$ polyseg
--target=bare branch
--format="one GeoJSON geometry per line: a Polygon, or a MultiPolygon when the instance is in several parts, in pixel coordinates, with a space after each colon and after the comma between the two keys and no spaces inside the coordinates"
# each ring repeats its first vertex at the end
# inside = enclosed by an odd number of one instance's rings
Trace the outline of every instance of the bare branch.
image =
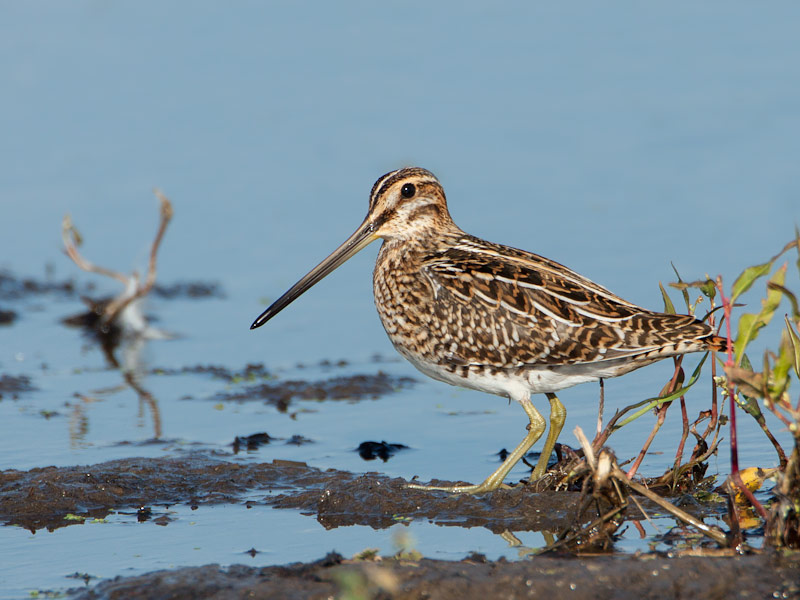
{"type": "Polygon", "coordinates": [[[85,271],[95,273],[113,278],[127,285],[129,281],[128,277],[118,272],[95,265],[86,259],[78,252],[77,247],[80,242],[80,237],[72,222],[69,214],[66,214],[62,221],[62,237],[67,254],[79,268],[85,271]]]}
{"type": "Polygon", "coordinates": [[[135,288],[132,293],[124,294],[114,299],[107,308],[105,318],[106,322],[112,322],[132,302],[148,294],[151,290],[155,282],[157,273],[156,267],[158,250],[167,227],[173,215],[173,210],[170,201],[159,189],[155,189],[154,193],[161,202],[159,227],[151,247],[148,270],[144,285],[139,286],[138,275],[134,273],[135,283],[135,288]]]}
{"type": "Polygon", "coordinates": [[[624,472],[621,471],[618,466],[613,465],[611,475],[623,484],[627,486],[632,490],[644,496],[683,522],[691,525],[721,545],[726,546],[727,542],[725,534],[716,528],[709,526],[682,510],[645,487],[629,479],[624,472]]]}

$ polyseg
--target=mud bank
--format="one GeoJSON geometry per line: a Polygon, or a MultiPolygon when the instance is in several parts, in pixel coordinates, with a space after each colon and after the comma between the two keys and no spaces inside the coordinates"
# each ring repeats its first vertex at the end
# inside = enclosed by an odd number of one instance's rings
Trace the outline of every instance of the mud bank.
{"type": "MultiPolygon", "coordinates": [[[[260,504],[314,515],[326,529],[357,524],[380,528],[398,524],[398,515],[404,520],[423,519],[442,526],[483,527],[513,539],[510,532],[534,530],[557,533],[572,522],[580,496],[573,492],[535,492],[526,484],[473,497],[406,489],[406,481],[373,473],[357,474],[334,470],[323,471],[301,463],[285,461],[257,464],[227,462],[205,454],[178,458],[140,458],[111,461],[89,466],[36,468],[28,471],[0,471],[0,521],[7,525],[18,525],[33,531],[81,524],[83,517],[102,518],[113,511],[137,521],[155,518],[164,506],[231,503],[260,504]]],[[[214,565],[178,569],[104,581],[89,589],[70,591],[81,599],[164,598],[232,599],[237,598],[501,598],[525,597],[616,598],[800,598],[800,557],[763,554],[743,556],[696,548],[675,551],[673,557],[652,554],[641,556],[538,556],[518,561],[489,561],[477,554],[455,562],[425,559],[411,552],[384,559],[365,553],[366,559],[348,560],[333,552],[317,562],[258,568],[235,565],[225,568],[214,565]]],[[[715,512],[718,507],[698,505],[695,510],[701,518],[715,512]]],[[[642,501],[643,507],[654,515],[658,509],[642,501]]],[[[516,556],[521,549],[509,547],[509,556],[516,556]]]]}
{"type": "Polygon", "coordinates": [[[375,473],[357,474],[334,470],[323,471],[298,462],[284,461],[257,464],[225,462],[201,454],[185,458],[140,458],[116,460],[88,466],[35,468],[28,471],[7,470],[0,472],[0,521],[9,525],[18,525],[33,531],[44,528],[51,530],[76,523],[75,514],[100,519],[115,510],[184,504],[191,506],[241,502],[244,494],[249,496],[248,504],[262,504],[314,514],[326,529],[357,524],[380,528],[396,525],[398,514],[407,519],[425,519],[438,524],[465,527],[483,526],[495,532],[531,530],[555,531],[566,526],[578,494],[565,492],[534,493],[522,487],[477,496],[456,495],[406,489],[406,480],[389,478],[375,473]],[[262,500],[253,500],[254,491],[266,493],[262,500]]]}
{"type": "Polygon", "coordinates": [[[424,559],[414,561],[387,559],[377,562],[345,560],[335,552],[316,562],[261,568],[234,566],[223,569],[216,565],[157,572],[136,577],[118,578],[100,584],[75,596],[81,600],[141,600],[154,598],[228,600],[244,598],[280,599],[298,598],[373,598],[463,600],[467,598],[503,598],[640,599],[644,598],[683,599],[800,598],[800,560],[766,555],[707,558],[694,557],[666,558],[657,556],[574,558],[541,557],[519,562],[487,561],[476,555],[454,562],[424,559]]]}
{"type": "MultiPolygon", "coordinates": [[[[359,524],[379,529],[396,525],[399,514],[405,520],[424,519],[440,525],[466,527],[484,527],[495,533],[510,531],[544,531],[556,533],[571,523],[579,500],[578,492],[535,492],[525,485],[474,496],[407,489],[405,480],[373,473],[357,474],[330,469],[323,471],[298,462],[276,460],[270,463],[233,463],[202,455],[191,455],[184,458],[137,458],[116,460],[89,466],[35,468],[28,471],[7,470],[0,472],[0,522],[21,526],[32,531],[44,528],[51,530],[76,523],[74,515],[102,518],[114,510],[183,504],[191,506],[243,502],[242,497],[248,495],[247,505],[261,504],[313,514],[325,528],[332,528],[359,524]],[[254,494],[263,491],[266,495],[259,500],[253,500],[254,494]]],[[[686,508],[701,518],[718,514],[722,508],[714,504],[696,504],[686,508]]],[[[643,499],[639,503],[652,515],[659,514],[659,509],[643,499]]]]}

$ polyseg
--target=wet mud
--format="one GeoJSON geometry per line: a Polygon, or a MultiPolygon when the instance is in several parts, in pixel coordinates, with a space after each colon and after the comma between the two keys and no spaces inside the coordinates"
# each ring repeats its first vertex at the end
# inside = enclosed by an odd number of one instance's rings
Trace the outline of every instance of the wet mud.
{"type": "Polygon", "coordinates": [[[66,514],[100,518],[115,510],[147,507],[151,505],[166,506],[177,504],[197,505],[237,502],[244,493],[260,489],[272,490],[290,488],[318,481],[323,473],[304,464],[279,461],[263,464],[240,464],[224,462],[203,456],[192,456],[187,458],[156,458],[124,459],[86,466],[37,468],[26,471],[8,470],[0,472],[0,521],[7,525],[17,525],[33,531],[44,528],[51,530],[77,523],[73,518],[65,519],[66,514]]]}
{"type": "Polygon", "coordinates": [[[124,459],[86,466],[37,468],[26,471],[8,470],[0,472],[0,521],[7,525],[18,525],[33,531],[44,528],[50,530],[80,523],[74,516],[101,518],[113,511],[179,504],[194,505],[240,502],[246,493],[250,504],[261,504],[313,514],[328,529],[356,524],[382,528],[395,526],[399,515],[406,519],[425,519],[437,524],[465,527],[483,526],[494,532],[533,530],[556,531],[569,523],[579,494],[571,492],[533,492],[523,486],[478,496],[458,495],[407,489],[405,480],[372,473],[358,474],[334,470],[323,471],[298,462],[276,460],[270,463],[250,464],[231,463],[200,455],[184,458],[152,458],[124,459]],[[262,500],[252,500],[253,493],[263,490],[268,493],[262,500]]]}
{"type": "Polygon", "coordinates": [[[408,387],[415,381],[411,378],[393,376],[381,371],[374,374],[361,374],[336,377],[314,381],[296,380],[289,380],[276,383],[264,383],[248,387],[244,390],[228,393],[222,393],[214,398],[218,401],[236,401],[240,402],[256,400],[262,400],[266,403],[275,406],[281,411],[286,410],[292,400],[348,400],[377,399],[400,389],[408,387]]]}
{"type": "Polygon", "coordinates": [[[278,599],[295,598],[370,598],[463,600],[467,598],[503,598],[640,599],[644,598],[687,599],[800,598],[800,562],[797,558],[762,555],[708,558],[691,557],[669,558],[655,556],[574,558],[542,557],[520,562],[486,561],[481,555],[473,555],[461,561],[417,560],[391,558],[378,561],[347,560],[334,552],[316,562],[273,567],[257,568],[236,565],[224,569],[214,565],[158,572],[141,576],[109,580],[76,595],[80,600],[108,600],[161,598],[222,600],[246,598],[278,599]]]}
{"type": "MultiPolygon", "coordinates": [[[[0,472],[0,521],[4,524],[21,526],[33,531],[81,524],[84,518],[102,518],[114,511],[139,521],[164,519],[165,508],[179,503],[194,507],[205,504],[240,503],[296,510],[312,515],[327,529],[358,524],[381,529],[419,518],[443,526],[484,527],[497,534],[528,530],[557,532],[571,525],[581,496],[576,492],[536,492],[528,484],[475,496],[407,489],[406,481],[373,473],[359,475],[335,470],[323,471],[298,462],[284,461],[256,464],[231,463],[202,454],[181,458],[145,458],[117,460],[88,466],[35,468],[28,471],[7,470],[0,472]]],[[[409,553],[380,560],[346,560],[334,553],[319,562],[264,568],[210,566],[180,569],[106,581],[80,593],[79,598],[323,598],[366,590],[365,598],[541,597],[567,593],[576,598],[601,597],[728,598],[753,597],[800,597],[800,557],[779,558],[770,555],[672,558],[652,555],[641,557],[535,557],[521,562],[489,561],[474,555],[460,562],[429,560],[409,553]]],[[[697,505],[699,517],[708,516],[716,507],[697,505]]],[[[641,500],[642,507],[653,515],[658,509],[641,500]]]]}
{"type": "Polygon", "coordinates": [[[361,374],[333,377],[315,381],[297,380],[290,380],[275,382],[267,382],[245,386],[240,389],[221,392],[211,398],[216,402],[243,402],[260,401],[276,407],[279,412],[286,412],[293,400],[314,400],[318,401],[337,400],[346,400],[350,401],[376,399],[402,389],[410,387],[414,382],[413,378],[393,376],[382,371],[372,374],[361,374]]]}
{"type": "MultiPolygon", "coordinates": [[[[573,521],[580,496],[578,492],[537,492],[525,484],[480,495],[464,495],[408,489],[405,480],[373,473],[357,474],[330,469],[323,471],[299,462],[276,460],[270,463],[246,464],[227,462],[199,454],[185,458],[146,458],[124,459],[86,466],[37,468],[26,471],[0,470],[0,523],[25,527],[32,531],[44,528],[51,530],[75,524],[74,515],[101,518],[113,510],[180,504],[193,505],[240,502],[246,493],[250,504],[262,504],[316,515],[317,520],[328,529],[351,525],[363,525],[379,528],[391,527],[398,522],[398,515],[407,520],[422,519],[441,525],[465,527],[484,527],[495,533],[510,531],[561,531],[573,521]],[[253,492],[263,491],[269,493],[262,500],[253,500],[253,492]]],[[[700,519],[715,514],[721,508],[713,504],[694,504],[694,511],[700,519]]],[[[643,498],[639,503],[652,515],[660,512],[643,498]]],[[[450,485],[455,482],[433,481],[438,485],[450,485]]]]}
{"type": "MultiPolygon", "coordinates": [[[[236,385],[232,389],[220,391],[207,398],[214,402],[226,402],[245,403],[257,401],[276,407],[279,412],[286,412],[294,401],[302,400],[323,401],[350,401],[373,400],[410,387],[416,382],[413,378],[404,376],[395,376],[380,370],[374,373],[362,373],[329,377],[316,380],[289,379],[283,380],[265,368],[262,363],[254,363],[237,370],[215,365],[196,365],[173,369],[157,368],[152,370],[151,374],[168,376],[192,374],[199,375],[207,375],[236,385]]],[[[334,364],[327,361],[319,365],[323,369],[346,366],[348,362],[342,361],[334,364]]],[[[238,445],[246,444],[248,440],[240,440],[238,445]]],[[[261,443],[270,441],[262,438],[261,443]]],[[[398,449],[390,450],[389,455],[398,449]]]]}

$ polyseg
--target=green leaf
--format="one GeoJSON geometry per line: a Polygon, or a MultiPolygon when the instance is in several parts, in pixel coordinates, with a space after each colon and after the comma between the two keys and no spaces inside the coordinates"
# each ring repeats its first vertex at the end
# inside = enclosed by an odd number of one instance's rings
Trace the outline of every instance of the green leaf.
{"type": "Polygon", "coordinates": [[[760,314],[765,320],[765,324],[770,321],[780,303],[783,296],[782,290],[785,279],[787,268],[786,263],[778,269],[777,269],[767,284],[767,296],[765,300],[762,300],[762,310],[760,314]]]}
{"type": "Polygon", "coordinates": [[[759,407],[757,399],[744,394],[740,389],[736,399],[737,405],[759,422],[763,421],[763,415],[759,407]]]}
{"type": "Polygon", "coordinates": [[[673,304],[664,287],[660,281],[659,286],[661,291],[666,313],[671,314],[675,314],[676,312],[675,308],[673,304]]]}
{"type": "Polygon", "coordinates": [[[792,314],[794,319],[800,319],[800,306],[798,303],[797,297],[787,288],[781,285],[774,283],[768,283],[768,288],[775,289],[779,290],[787,299],[790,303],[792,307],[792,314]]]}
{"type": "Polygon", "coordinates": [[[734,346],[738,363],[748,344],[758,336],[758,332],[771,321],[783,295],[779,288],[784,283],[786,272],[786,264],[777,269],[771,278],[769,283],[777,284],[773,287],[768,286],[767,297],[762,302],[762,308],[758,315],[747,313],[743,314],[739,320],[737,336],[734,346]]]}
{"type": "Polygon", "coordinates": [[[715,282],[708,278],[705,283],[699,288],[704,295],[710,299],[714,300],[717,290],[715,282]]]}
{"type": "Polygon", "coordinates": [[[735,364],[741,364],[741,359],[744,355],[747,346],[758,328],[757,315],[753,313],[744,313],[739,318],[737,335],[734,344],[734,348],[736,357],[735,364]]]}
{"type": "Polygon", "coordinates": [[[67,513],[67,514],[63,516],[63,519],[69,521],[80,521],[82,522],[86,520],[86,517],[84,516],[71,513],[67,513]]]}
{"type": "MultiPolygon", "coordinates": [[[[686,286],[680,286],[685,303],[688,311],[690,307],[690,299],[688,291],[686,286]]],[[[677,278],[679,284],[684,284],[674,264],[671,264],[677,278]]]]}
{"type": "Polygon", "coordinates": [[[766,263],[749,267],[742,272],[735,282],[733,286],[730,300],[731,304],[743,293],[749,289],[757,279],[766,275],[770,272],[774,259],[766,263]]]}
{"type": "MultiPolygon", "coordinates": [[[[782,333],[777,357],[768,377],[768,391],[770,395],[774,400],[780,402],[790,382],[789,375],[789,371],[792,367],[793,361],[793,356],[792,345],[785,329],[782,333]]],[[[765,358],[765,365],[768,365],[768,352],[765,358]]]]}
{"type": "Polygon", "coordinates": [[[637,412],[618,423],[614,428],[614,431],[637,419],[647,412],[664,404],[671,402],[685,394],[695,383],[700,376],[701,368],[708,356],[707,352],[700,361],[695,369],[686,385],[671,393],[666,395],[647,399],[630,406],[629,408],[633,408],[642,407],[637,412]]]}
{"type": "Polygon", "coordinates": [[[787,315],[785,319],[794,355],[793,364],[796,375],[800,378],[800,337],[794,329],[790,320],[789,320],[787,315]]]}
{"type": "Polygon", "coordinates": [[[752,364],[749,358],[746,354],[744,354],[741,361],[741,366],[745,369],[753,370],[752,364]]]}

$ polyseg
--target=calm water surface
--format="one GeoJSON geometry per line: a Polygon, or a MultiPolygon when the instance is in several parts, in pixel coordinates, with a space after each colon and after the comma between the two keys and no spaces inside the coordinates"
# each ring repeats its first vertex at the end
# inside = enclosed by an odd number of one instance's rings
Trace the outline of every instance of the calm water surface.
{"type": "MultiPolygon", "coordinates": [[[[155,435],[151,413],[107,366],[101,352],[58,321],[82,308],[78,299],[40,296],[2,304],[21,315],[13,326],[0,329],[0,373],[30,375],[38,390],[0,401],[0,469],[93,463],[126,456],[174,454],[193,449],[229,452],[233,437],[263,431],[279,437],[301,434],[317,442],[302,447],[270,446],[246,460],[285,458],[354,471],[379,470],[391,476],[480,480],[494,467],[497,449],[514,445],[523,434],[524,414],[504,400],[426,380],[393,352],[372,306],[371,275],[377,244],[352,260],[264,328],[252,333],[248,325],[261,310],[354,230],[366,212],[369,187],[381,173],[409,164],[424,166],[441,177],[455,221],[470,233],[551,256],[645,307],[661,308],[658,281],[673,281],[672,262],[686,280],[720,273],[730,282],[743,267],[769,258],[791,237],[800,212],[800,85],[799,6],[788,2],[759,7],[744,3],[598,6],[352,3],[303,7],[274,3],[127,4],[87,2],[4,3],[0,10],[0,72],[4,81],[0,115],[0,268],[44,280],[48,264],[55,279],[95,280],[103,292],[115,292],[113,285],[79,272],[61,252],[60,219],[68,211],[85,238],[83,253],[101,264],[124,271],[144,267],[158,209],[150,190],[157,185],[172,199],[176,211],[159,260],[159,280],[218,282],[225,298],[152,300],[148,311],[177,339],[148,343],[140,356],[145,365],[167,369],[207,363],[237,369],[259,361],[278,376],[310,379],[380,370],[417,379],[416,386],[371,402],[300,403],[296,420],[260,403],[219,406],[212,398],[226,386],[218,380],[193,375],[150,377],[144,382],[159,404],[165,445],[141,444],[155,435]],[[352,449],[368,438],[411,446],[387,463],[364,463],[352,449]],[[64,406],[77,394],[98,398],[78,414],[64,406]],[[321,368],[319,362],[342,360],[345,368],[321,368]]],[[[0,597],[23,597],[32,589],[62,589],[78,583],[64,577],[76,571],[104,577],[207,562],[261,564],[313,559],[332,549],[351,554],[370,546],[393,552],[397,532],[355,527],[326,531],[312,519],[291,512],[234,508],[175,509],[178,518],[165,529],[117,515],[106,523],[67,527],[52,533],[0,528],[0,597]],[[263,551],[254,558],[242,553],[252,546],[263,551]]],[[[511,557],[517,552],[489,532],[415,523],[408,527],[417,548],[430,557],[460,558],[472,550],[511,557]]],[[[670,373],[669,365],[658,365],[607,383],[607,403],[613,408],[656,394],[670,373]]],[[[598,388],[586,384],[561,394],[569,412],[564,441],[571,444],[574,426],[593,431],[598,388]]],[[[673,413],[644,469],[654,475],[670,464],[679,424],[673,413]]],[[[758,432],[745,426],[743,463],[769,466],[775,461],[758,432]]],[[[613,445],[619,456],[635,454],[653,421],[648,417],[613,445]]],[[[708,382],[689,396],[690,411],[700,411],[708,395],[708,382]]],[[[725,451],[711,467],[727,473],[725,451]]],[[[522,542],[542,545],[533,532],[522,542]]],[[[625,538],[622,550],[639,547],[625,538]]]]}

